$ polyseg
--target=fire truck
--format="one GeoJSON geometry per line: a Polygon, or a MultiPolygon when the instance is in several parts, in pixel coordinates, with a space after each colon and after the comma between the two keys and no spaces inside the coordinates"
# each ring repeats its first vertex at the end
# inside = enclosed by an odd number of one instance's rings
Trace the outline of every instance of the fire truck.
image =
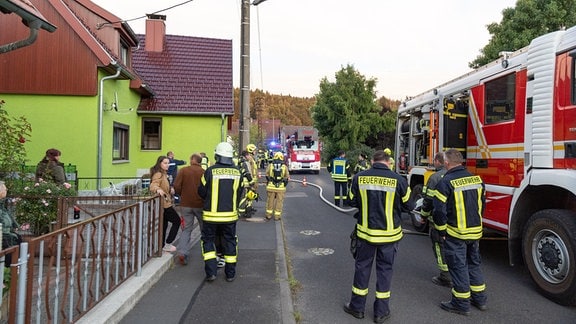
{"type": "MultiPolygon", "coordinates": [[[[499,59],[401,103],[398,112],[395,149],[396,171],[406,176],[414,195],[419,195],[428,178],[433,172],[433,158],[436,153],[455,148],[463,154],[468,171],[481,176],[486,186],[486,209],[483,216],[485,235],[496,234],[508,240],[510,265],[524,263],[540,292],[551,300],[564,305],[576,305],[576,26],[566,30],[550,33],[532,40],[529,46],[514,52],[501,52],[499,59]]],[[[412,222],[419,231],[427,230],[416,212],[411,214],[412,222]]]]}
{"type": "Polygon", "coordinates": [[[286,155],[286,162],[290,173],[302,171],[311,171],[315,174],[319,174],[321,162],[321,143],[320,143],[317,130],[311,126],[284,126],[281,130],[281,135],[285,142],[284,143],[286,155]]]}

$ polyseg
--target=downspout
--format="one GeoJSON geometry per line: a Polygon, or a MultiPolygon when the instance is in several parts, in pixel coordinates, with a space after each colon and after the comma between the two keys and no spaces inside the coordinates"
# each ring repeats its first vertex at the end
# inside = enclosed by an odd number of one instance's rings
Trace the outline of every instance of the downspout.
{"type": "Polygon", "coordinates": [[[29,37],[26,39],[7,44],[0,46],[0,54],[9,52],[23,47],[28,46],[35,42],[37,38],[39,29],[42,23],[40,20],[34,20],[36,21],[28,22],[30,31],[29,37]]]}
{"type": "Polygon", "coordinates": [[[225,137],[224,126],[225,119],[225,115],[223,112],[221,115],[221,142],[222,142],[226,141],[225,137]]]}
{"type": "Polygon", "coordinates": [[[102,167],[102,143],[103,121],[103,109],[104,111],[103,102],[103,93],[104,81],[117,78],[121,72],[121,67],[114,60],[110,63],[116,67],[117,71],[114,75],[102,77],[100,81],[99,91],[98,112],[98,136],[97,167],[97,171],[96,188],[98,191],[99,195],[101,195],[101,189],[102,167]]]}

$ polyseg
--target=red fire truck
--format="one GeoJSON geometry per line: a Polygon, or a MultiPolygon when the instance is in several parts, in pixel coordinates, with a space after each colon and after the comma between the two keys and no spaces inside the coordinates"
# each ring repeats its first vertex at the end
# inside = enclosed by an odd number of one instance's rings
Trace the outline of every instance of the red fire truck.
{"type": "Polygon", "coordinates": [[[313,173],[318,174],[320,170],[321,160],[321,143],[320,143],[317,130],[311,126],[284,126],[281,130],[281,135],[284,140],[286,156],[286,162],[290,173],[301,171],[312,171],[313,173]]]}
{"type": "MultiPolygon", "coordinates": [[[[401,103],[398,112],[395,153],[396,171],[406,176],[415,195],[419,194],[425,181],[433,173],[432,164],[433,156],[438,152],[453,148],[461,151],[466,160],[466,167],[472,172],[481,176],[487,188],[487,204],[483,221],[486,233],[500,234],[508,239],[510,264],[524,263],[540,291],[549,298],[562,305],[576,305],[576,26],[567,30],[550,33],[535,39],[526,47],[515,52],[502,52],[500,59],[401,103]]],[[[420,230],[426,230],[415,212],[412,223],[420,230]]]]}

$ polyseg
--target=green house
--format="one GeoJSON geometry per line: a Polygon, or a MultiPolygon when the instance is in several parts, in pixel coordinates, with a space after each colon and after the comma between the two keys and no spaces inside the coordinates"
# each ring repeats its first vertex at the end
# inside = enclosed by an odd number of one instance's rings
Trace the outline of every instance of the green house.
{"type": "MultiPolygon", "coordinates": [[[[88,0],[35,0],[34,5],[57,29],[52,33],[43,33],[34,44],[0,55],[0,98],[6,102],[4,106],[11,116],[25,116],[32,125],[32,137],[25,139],[28,158],[27,165],[35,165],[49,148],[58,148],[62,153],[61,162],[76,166],[80,190],[90,191],[140,176],[155,163],[157,157],[173,150],[178,159],[187,161],[192,152],[206,152],[210,158],[217,143],[226,140],[229,126],[228,119],[234,114],[233,97],[232,40],[166,35],[165,16],[149,16],[146,25],[146,35],[136,35],[126,22],[88,0]]],[[[0,44],[13,42],[28,36],[28,30],[13,13],[0,18],[0,44]]]]}

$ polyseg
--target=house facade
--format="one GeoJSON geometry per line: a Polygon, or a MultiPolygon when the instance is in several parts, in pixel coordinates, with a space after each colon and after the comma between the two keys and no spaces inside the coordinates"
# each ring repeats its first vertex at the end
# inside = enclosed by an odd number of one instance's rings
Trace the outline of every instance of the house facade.
{"type": "MultiPolygon", "coordinates": [[[[12,116],[25,116],[32,125],[32,134],[26,141],[29,165],[35,165],[49,148],[58,148],[62,153],[61,162],[76,165],[80,183],[79,190],[92,190],[108,186],[109,179],[136,176],[154,164],[157,157],[171,150],[181,159],[187,161],[191,152],[204,151],[211,157],[215,145],[227,136],[228,117],[233,114],[232,55],[231,41],[165,35],[165,17],[151,17],[150,44],[161,45],[154,47],[146,46],[147,36],[135,34],[128,24],[108,11],[87,0],[29,0],[53,24],[58,27],[55,32],[42,34],[33,45],[0,54],[0,99],[5,101],[4,109],[12,116]],[[197,46],[182,46],[191,43],[197,46]],[[166,68],[174,65],[181,68],[166,68]]],[[[0,20],[0,44],[8,43],[26,36],[27,30],[17,15],[1,15],[0,20]]]]}

